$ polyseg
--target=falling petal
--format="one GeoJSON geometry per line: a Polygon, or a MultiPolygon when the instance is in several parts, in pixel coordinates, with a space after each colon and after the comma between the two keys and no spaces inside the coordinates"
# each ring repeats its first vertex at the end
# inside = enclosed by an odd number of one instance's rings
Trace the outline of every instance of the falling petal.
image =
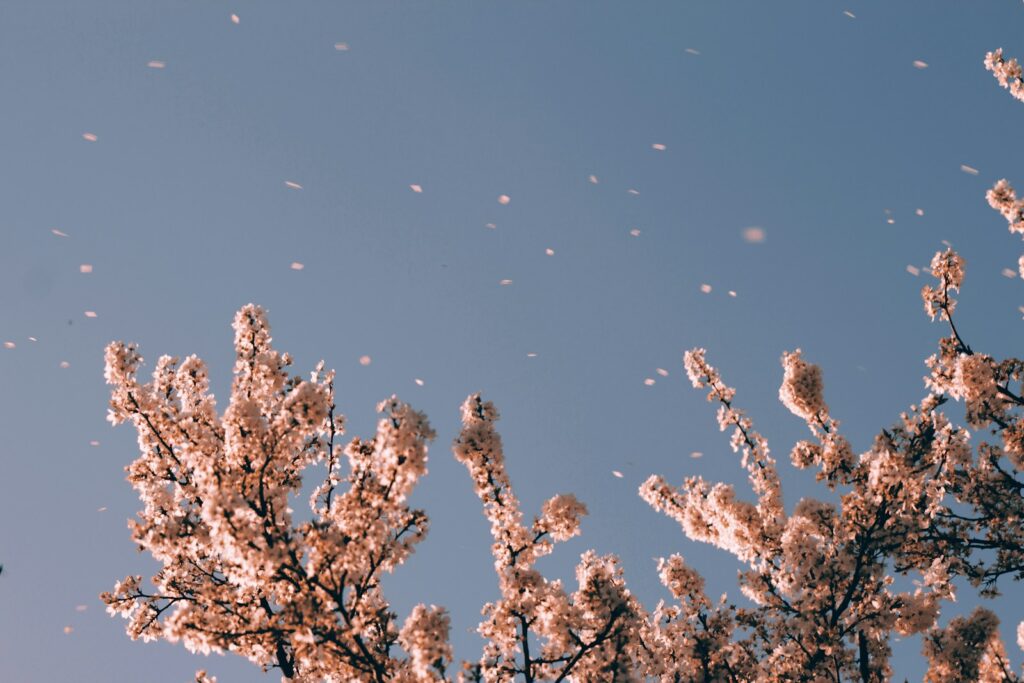
{"type": "Polygon", "coordinates": [[[147,67],[154,69],[164,69],[166,65],[164,61],[158,60],[152,60],[147,63],[147,67]]]}
{"type": "Polygon", "coordinates": [[[645,386],[653,386],[656,382],[656,380],[652,378],[645,378],[643,382],[645,386]]]}
{"type": "Polygon", "coordinates": [[[91,440],[88,444],[92,447],[96,447],[100,446],[100,441],[96,440],[91,440]]]}
{"type": "Polygon", "coordinates": [[[700,55],[700,51],[694,48],[685,48],[685,52],[692,55],[700,55]]]}
{"type": "Polygon", "coordinates": [[[334,44],[334,49],[337,51],[349,51],[349,45],[344,42],[338,42],[334,44]]]}
{"type": "Polygon", "coordinates": [[[765,241],[766,237],[766,233],[764,229],[758,226],[753,226],[744,228],[742,233],[744,240],[750,243],[760,243],[765,241]]]}
{"type": "Polygon", "coordinates": [[[362,355],[359,359],[359,364],[362,366],[369,366],[372,362],[372,358],[368,355],[362,355]]]}
{"type": "Polygon", "coordinates": [[[960,170],[963,172],[972,175],[979,175],[979,170],[973,167],[961,163],[960,170]]]}
{"type": "Polygon", "coordinates": [[[700,291],[703,293],[707,294],[711,292],[712,290],[712,286],[708,284],[705,283],[700,285],[700,291]]]}
{"type": "Polygon", "coordinates": [[[230,19],[232,23],[237,25],[240,23],[240,19],[238,15],[236,14],[230,14],[230,19]]]}
{"type": "Polygon", "coordinates": [[[12,341],[5,341],[3,344],[4,348],[8,349],[12,349],[16,348],[16,343],[12,341]]]}
{"type": "Polygon", "coordinates": [[[413,381],[419,386],[424,386],[424,380],[417,378],[413,381]]]}
{"type": "Polygon", "coordinates": [[[423,191],[422,187],[418,184],[410,184],[409,186],[411,190],[415,193],[422,193],[423,191]]]}
{"type": "Polygon", "coordinates": [[[668,377],[669,373],[666,369],[662,368],[657,368],[656,370],[657,374],[658,374],[663,377],[668,377]]]}
{"type": "Polygon", "coordinates": [[[593,184],[598,184],[599,180],[597,176],[592,174],[588,178],[589,182],[593,184]]]}
{"type": "Polygon", "coordinates": [[[84,312],[85,317],[90,318],[96,318],[98,314],[94,311],[88,310],[84,312]]]}
{"type": "Polygon", "coordinates": [[[1004,268],[1001,272],[1003,276],[1008,278],[1015,279],[1018,275],[1018,271],[1008,268],[1004,268]]]}
{"type": "Polygon", "coordinates": [[[906,265],[906,272],[914,276],[919,276],[921,270],[917,267],[912,265],[906,265]]]}
{"type": "Polygon", "coordinates": [[[914,60],[913,66],[918,69],[926,69],[929,65],[925,62],[921,60],[914,60]]]}
{"type": "Polygon", "coordinates": [[[511,200],[509,196],[503,194],[498,197],[498,203],[502,205],[507,205],[509,204],[511,200]]]}
{"type": "Polygon", "coordinates": [[[58,366],[62,369],[66,369],[70,367],[70,363],[67,361],[61,361],[58,366]]]}
{"type": "Polygon", "coordinates": [[[302,185],[293,181],[288,180],[284,182],[285,186],[291,189],[299,190],[303,189],[302,185]]]}
{"type": "Polygon", "coordinates": [[[699,451],[694,451],[690,453],[690,457],[696,459],[703,457],[703,453],[699,451]]]}
{"type": "Polygon", "coordinates": [[[924,216],[924,210],[920,208],[918,208],[915,210],[915,214],[918,216],[924,216]]]}
{"type": "Polygon", "coordinates": [[[90,264],[81,264],[79,268],[80,273],[87,274],[93,272],[93,266],[90,264]]]}
{"type": "Polygon", "coordinates": [[[82,137],[87,141],[91,142],[95,142],[98,140],[98,136],[96,134],[89,132],[83,133],[82,137]]]}
{"type": "Polygon", "coordinates": [[[848,10],[843,10],[843,14],[852,19],[854,19],[857,17],[852,12],[848,10]]]}
{"type": "Polygon", "coordinates": [[[546,248],[545,250],[545,254],[549,256],[553,256],[556,252],[551,248],[546,248]]]}
{"type": "Polygon", "coordinates": [[[535,352],[529,352],[526,354],[528,358],[535,358],[539,355],[535,352]]]}
{"type": "Polygon", "coordinates": [[[513,281],[510,279],[502,279],[499,284],[503,286],[507,286],[512,284],[513,281]]]}
{"type": "Polygon", "coordinates": [[[735,298],[738,296],[737,295],[736,291],[732,290],[730,290],[729,289],[728,294],[731,298],[735,298]]]}
{"type": "Polygon", "coordinates": [[[627,193],[636,196],[640,194],[639,191],[633,188],[627,189],[627,193]]]}
{"type": "Polygon", "coordinates": [[[292,262],[289,267],[293,270],[300,271],[304,269],[304,264],[300,262],[292,262]]]}
{"type": "Polygon", "coordinates": [[[70,236],[66,233],[58,229],[51,229],[51,233],[59,237],[66,238],[70,236]]]}
{"type": "Polygon", "coordinates": [[[641,233],[641,230],[637,228],[632,228],[629,232],[629,234],[633,237],[639,237],[641,233]]]}
{"type": "Polygon", "coordinates": [[[623,478],[624,475],[620,471],[614,470],[613,469],[612,474],[617,478],[623,478]]]}
{"type": "Polygon", "coordinates": [[[651,145],[653,150],[661,151],[665,151],[667,148],[665,144],[659,143],[655,143],[651,145]]]}
{"type": "Polygon", "coordinates": [[[489,223],[485,224],[485,227],[491,229],[496,229],[496,227],[497,227],[495,223],[489,223]]]}

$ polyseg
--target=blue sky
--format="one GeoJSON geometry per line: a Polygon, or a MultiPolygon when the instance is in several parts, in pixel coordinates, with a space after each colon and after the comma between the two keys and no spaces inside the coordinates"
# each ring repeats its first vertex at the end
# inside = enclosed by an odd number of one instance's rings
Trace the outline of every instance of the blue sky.
{"type": "MultiPolygon", "coordinates": [[[[737,593],[732,556],[689,540],[635,495],[650,473],[742,482],[742,472],[701,393],[690,388],[679,362],[684,349],[704,345],[784,465],[787,505],[818,492],[811,477],[791,472],[785,455],[805,428],[777,402],[781,352],[799,347],[825,370],[827,400],[859,451],[923,394],[923,362],[944,330],[924,316],[918,293],[926,278],[910,275],[949,240],[969,264],[959,323],[971,344],[994,355],[1013,354],[1021,337],[1021,284],[1002,275],[1022,250],[983,195],[996,179],[1024,180],[1018,149],[1024,111],[982,68],[986,50],[1024,54],[1022,3],[941,1],[861,2],[357,2],[6,0],[0,7],[0,339],[16,345],[0,351],[0,678],[6,681],[186,681],[201,666],[225,681],[272,680],[238,657],[195,658],[178,645],[131,643],[96,597],[127,573],[151,574],[155,565],[131,545],[125,521],[139,508],[122,470],[135,456],[134,433],[106,424],[101,349],[112,338],[139,342],[144,356],[200,354],[220,398],[230,383],[232,314],[250,300],[268,308],[276,342],[304,372],[322,358],[338,372],[338,400],[352,435],[372,433],[375,402],[394,393],[428,414],[438,434],[416,501],[433,518],[430,536],[387,586],[400,616],[420,600],[450,608],[457,658],[476,658],[478,609],[497,595],[486,526],[466,473],[450,454],[462,399],[477,390],[498,404],[511,477],[528,515],[554,493],[572,491],[590,507],[582,537],[562,546],[543,565],[551,576],[569,576],[580,553],[590,547],[622,556],[629,584],[650,608],[662,597],[652,558],[680,551],[709,578],[709,593],[737,593]],[[742,239],[752,225],[765,231],[761,244],[742,239]]],[[[896,672],[913,680],[923,674],[918,638],[897,645],[896,672]]],[[[1020,617],[997,603],[1013,661],[1012,627],[1020,617]]]]}

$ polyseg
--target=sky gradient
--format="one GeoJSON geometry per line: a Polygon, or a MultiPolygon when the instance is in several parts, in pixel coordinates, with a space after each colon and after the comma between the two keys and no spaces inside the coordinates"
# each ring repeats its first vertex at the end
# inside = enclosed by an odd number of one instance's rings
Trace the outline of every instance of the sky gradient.
{"type": "MultiPolygon", "coordinates": [[[[462,400],[476,390],[498,405],[510,474],[528,517],[556,492],[573,492],[590,507],[581,537],[559,546],[540,568],[567,579],[584,549],[620,554],[629,585],[650,609],[663,597],[653,558],[679,552],[708,578],[708,594],[738,593],[732,556],[685,539],[676,525],[638,499],[636,488],[652,472],[677,483],[690,474],[743,484],[743,471],[714,423],[714,410],[684,377],[681,354],[703,345],[780,460],[787,507],[822,490],[788,465],[788,450],[806,429],[777,401],[781,352],[799,347],[825,370],[826,399],[858,452],[923,394],[924,362],[946,329],[927,321],[918,292],[930,279],[914,275],[948,239],[968,262],[958,324],[971,344],[999,357],[1020,351],[1022,282],[1004,277],[1022,250],[983,195],[997,178],[1024,181],[1018,150],[1024,111],[981,66],[987,50],[1024,55],[1024,5],[1018,2],[762,2],[436,2],[4,0],[0,10],[0,343],[0,425],[0,679],[17,683],[126,681],[184,683],[201,667],[225,682],[276,680],[237,656],[198,658],[177,645],[132,643],[97,598],[127,573],[153,574],[155,564],[133,548],[125,522],[140,507],[123,469],[136,455],[134,431],[107,425],[102,350],[113,339],[138,342],[145,358],[196,353],[209,363],[213,390],[223,399],[231,382],[233,312],[250,301],[267,307],[277,348],[292,353],[303,375],[321,359],[337,370],[338,402],[351,435],[372,435],[375,402],[394,394],[428,414],[436,431],[428,474],[413,499],[432,519],[430,535],[385,586],[401,619],[419,601],[448,607],[457,660],[479,657],[479,608],[498,596],[487,527],[465,471],[450,455],[462,400]],[[750,227],[761,228],[763,242],[744,239],[750,227]]],[[[919,637],[896,644],[895,673],[919,681],[924,670],[919,637]]],[[[1011,634],[1019,618],[1006,601],[996,604],[1012,661],[1022,661],[1011,634]]]]}

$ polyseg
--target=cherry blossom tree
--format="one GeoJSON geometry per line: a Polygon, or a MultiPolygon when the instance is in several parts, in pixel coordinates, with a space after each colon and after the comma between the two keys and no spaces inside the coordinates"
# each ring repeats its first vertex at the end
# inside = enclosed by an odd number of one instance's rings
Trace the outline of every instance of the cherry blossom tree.
{"type": "MultiPolygon", "coordinates": [[[[784,354],[780,400],[807,425],[813,439],[796,443],[789,456],[795,467],[816,469],[818,480],[841,493],[839,506],[805,497],[786,515],[774,458],[750,419],[734,405],[735,394],[697,348],[685,354],[685,367],[694,387],[708,389],[708,399],[718,404],[718,427],[731,432],[731,447],[741,454],[757,503],[740,500],[733,487],[692,477],[677,489],[654,475],[641,486],[640,495],[656,509],[676,520],[688,537],[729,551],[747,566],[739,586],[754,608],[709,607],[700,599],[688,598],[726,626],[728,647],[715,651],[747,666],[742,680],[781,680],[884,681],[890,678],[890,635],[925,633],[925,653],[930,663],[928,681],[1016,681],[997,630],[995,614],[980,607],[971,617],[955,617],[944,630],[935,627],[942,603],[954,599],[953,577],[966,577],[987,596],[997,595],[999,577],[1024,578],[1024,430],[1020,384],[1024,361],[1014,358],[998,360],[971,350],[952,319],[964,273],[963,259],[951,249],[935,254],[930,271],[939,283],[921,290],[927,314],[949,322],[950,336],[941,340],[939,353],[929,359],[928,394],[892,427],[881,431],[868,451],[856,456],[824,400],[822,370],[804,360],[800,351],[784,354]],[[954,425],[939,409],[951,399],[964,403],[966,421],[976,434],[954,425]],[[897,575],[918,574],[917,588],[911,592],[891,589],[897,575]],[[989,429],[995,441],[977,436],[989,429]]],[[[1021,203],[1004,180],[988,193],[989,202],[1007,216],[1013,232],[1020,232],[1021,203]]],[[[1024,649],[1024,624],[1017,630],[1024,649]]]]}
{"type": "MultiPolygon", "coordinates": [[[[890,634],[924,633],[929,681],[1017,681],[998,633],[998,618],[984,607],[937,628],[941,604],[955,598],[954,577],[966,577],[985,596],[997,596],[999,578],[1024,579],[1024,400],[1021,388],[1024,359],[995,359],[972,348],[958,330],[952,317],[964,275],[964,260],[950,248],[935,255],[929,269],[938,282],[921,290],[927,314],[947,322],[950,335],[940,340],[938,353],[928,359],[927,395],[892,427],[881,431],[870,449],[856,456],[825,403],[821,368],[806,362],[799,351],[784,354],[780,400],[807,425],[813,439],[796,443],[789,456],[795,467],[816,467],[818,480],[841,493],[839,506],[805,497],[786,515],[778,474],[766,442],[734,402],[735,392],[706,360],[703,348],[685,354],[686,371],[695,387],[708,389],[708,399],[718,404],[718,427],[731,432],[731,447],[741,454],[757,503],[740,500],[733,487],[693,477],[677,488],[652,475],[639,492],[650,505],[678,521],[687,537],[728,550],[747,566],[739,586],[755,607],[711,606],[698,595],[681,595],[702,623],[715,616],[726,632],[716,653],[744,672],[737,680],[859,680],[863,682],[889,680],[890,634]],[[940,409],[950,400],[962,402],[969,431],[952,423],[940,409]],[[919,576],[914,592],[892,590],[896,576],[912,573],[919,576]]],[[[1024,203],[1006,180],[1000,180],[987,194],[988,203],[1006,218],[1011,232],[1024,234],[1024,203]]],[[[1019,63],[997,50],[986,55],[985,66],[1014,97],[1024,101],[1024,80],[1019,63]]],[[[687,570],[677,584],[700,586],[700,579],[687,570]]],[[[1018,628],[1018,644],[1024,649],[1024,622],[1018,628]]],[[[672,562],[682,571],[685,565],[678,556],[672,562]]],[[[1024,279],[1024,255],[1019,264],[1024,279]]]]}
{"type": "MultiPolygon", "coordinates": [[[[455,671],[446,610],[418,604],[400,625],[381,589],[381,576],[402,564],[428,532],[428,516],[406,502],[427,465],[427,448],[434,435],[426,417],[393,397],[381,403],[377,434],[339,446],[344,419],[335,412],[333,374],[319,365],[306,380],[289,374],[291,358],[273,349],[264,311],[250,304],[234,320],[236,358],[231,396],[221,415],[210,392],[206,367],[198,358],[159,358],[149,383],[137,379],[142,360],[135,346],[115,341],[106,348],[106,380],[112,386],[109,420],[136,426],[140,456],[126,469],[144,507],[131,526],[133,540],[161,565],[149,582],[132,574],[102,596],[111,613],[126,617],[131,638],[180,642],[193,652],[232,651],[292,681],[436,683],[443,681],[734,683],[784,681],[880,683],[893,677],[890,642],[895,635],[921,634],[930,683],[1018,683],[993,612],[981,606],[968,615],[944,616],[963,578],[984,597],[998,596],[1000,581],[1024,579],[1024,359],[996,359],[970,346],[953,318],[966,267],[957,251],[936,252],[929,269],[936,282],[921,289],[926,313],[949,327],[927,362],[926,394],[858,455],[825,400],[823,372],[798,350],[783,353],[780,399],[810,432],[788,454],[793,467],[814,470],[830,501],[806,497],[787,508],[776,460],[703,348],[684,354],[687,377],[717,405],[717,419],[747,475],[754,500],[744,500],[733,486],[690,476],[680,487],[655,474],[638,491],[652,507],[678,522],[687,538],[730,552],[743,567],[738,587],[746,600],[708,599],[702,577],[678,554],[658,560],[656,570],[670,597],[648,612],[627,587],[617,557],[583,552],[572,589],[544,576],[535,565],[558,544],[578,535],[587,507],[569,493],[552,496],[528,525],[507,473],[495,406],[475,393],[462,404],[462,427],[452,447],[456,459],[465,465],[490,527],[499,598],[483,607],[479,632],[486,642],[481,657],[455,671]],[[301,490],[304,472],[316,464],[327,472],[309,499],[309,521],[297,521],[290,505],[301,490]],[[943,410],[962,403],[966,427],[958,426],[943,410]]],[[[986,195],[1014,233],[1024,234],[1024,200],[1002,179],[986,195]]],[[[1024,101],[1021,66],[995,50],[984,64],[1013,96],[1024,101]]],[[[201,670],[196,683],[216,683],[201,670]]],[[[1016,643],[1024,650],[1023,622],[1016,643]]]]}
{"type": "Polygon", "coordinates": [[[534,568],[537,559],[552,552],[553,544],[579,535],[581,518],[588,510],[571,494],[557,495],[544,503],[541,513],[528,528],[522,521],[522,513],[505,468],[501,439],[493,427],[499,415],[493,404],[474,394],[462,406],[462,430],[454,444],[455,458],[466,465],[491,526],[492,548],[502,598],[482,609],[485,619],[478,630],[487,642],[480,662],[466,666],[467,679],[482,681],[604,681],[613,682],[642,680],[642,672],[650,666],[650,650],[644,648],[642,635],[647,625],[647,614],[627,589],[616,557],[600,557],[590,550],[583,555],[576,571],[578,589],[569,595],[560,581],[549,581],[534,568]]]}
{"type": "MultiPolygon", "coordinates": [[[[1024,362],[1016,358],[999,360],[973,350],[956,327],[953,317],[956,301],[950,294],[959,290],[963,277],[963,262],[954,251],[935,255],[932,271],[940,281],[938,287],[925,287],[922,294],[929,314],[949,322],[950,336],[940,340],[939,352],[927,360],[930,371],[927,383],[936,396],[948,397],[964,402],[967,423],[977,434],[977,457],[963,460],[950,468],[946,487],[959,505],[941,509],[930,529],[929,541],[935,546],[934,552],[943,551],[955,557],[954,571],[967,577],[988,596],[998,595],[998,578],[1008,575],[1017,580],[1024,578],[1024,533],[1019,525],[1024,513],[1024,425],[1021,420],[1024,401],[1021,397],[1020,383],[1024,362]],[[984,438],[986,432],[995,439],[984,438]]],[[[1001,198],[1014,196],[1004,179],[989,192],[989,201],[996,207],[1001,198]]]]}
{"type": "Polygon", "coordinates": [[[847,489],[840,506],[805,497],[788,515],[785,511],[778,474],[764,438],[754,429],[752,421],[734,405],[735,392],[706,361],[703,348],[686,353],[685,366],[694,386],[709,389],[708,399],[718,403],[719,428],[731,431],[731,445],[740,453],[758,503],[741,501],[732,486],[691,478],[678,490],[654,475],[641,488],[642,498],[677,521],[690,539],[708,542],[732,553],[748,567],[741,575],[741,590],[755,607],[736,610],[745,633],[738,641],[752,663],[751,680],[805,680],[810,671],[826,680],[884,681],[891,677],[889,633],[916,634],[933,626],[940,601],[953,595],[946,566],[936,559],[923,566],[923,584],[913,592],[895,592],[887,568],[891,557],[913,554],[922,514],[942,500],[942,491],[928,483],[941,476],[945,460],[966,457],[965,439],[948,424],[933,424],[922,417],[931,408],[926,405],[903,419],[908,440],[915,443],[912,453],[882,439],[858,459],[824,403],[821,369],[804,361],[799,351],[783,356],[784,376],[780,397],[786,407],[805,421],[814,439],[797,443],[790,456],[796,467],[814,467],[827,487],[847,489]],[[909,480],[901,474],[911,466],[921,469],[920,475],[909,480]],[[942,437],[922,439],[923,433],[942,429],[942,437]]]}
{"type": "MultiPolygon", "coordinates": [[[[163,565],[145,588],[141,576],[128,576],[102,597],[111,613],[126,617],[131,638],[177,640],[194,652],[231,651],[266,669],[279,668],[287,681],[450,681],[449,615],[441,608],[418,605],[399,628],[380,587],[380,576],[401,564],[427,532],[426,513],[408,508],[406,498],[426,471],[427,443],[434,435],[425,417],[394,398],[381,403],[377,435],[371,441],[353,440],[341,451],[335,441],[343,432],[343,418],[335,413],[333,375],[319,366],[307,381],[288,374],[291,358],[273,349],[264,311],[250,304],[235,316],[235,376],[228,408],[219,416],[209,389],[206,366],[197,358],[160,357],[148,384],[136,379],[142,359],[134,346],[115,342],[106,351],[106,378],[112,389],[109,418],[114,424],[131,421],[137,429],[141,456],[128,467],[129,478],[145,506],[131,526],[133,540],[163,565]],[[303,470],[321,462],[328,474],[310,498],[311,521],[295,523],[289,499],[300,491],[303,470]],[[348,459],[347,475],[342,473],[341,455],[348,459]]],[[[616,559],[587,552],[577,568],[578,590],[568,594],[559,581],[548,581],[533,567],[536,559],[551,552],[554,543],[577,535],[585,506],[569,494],[552,497],[529,529],[521,523],[521,512],[505,471],[494,406],[472,395],[463,406],[463,429],[453,448],[475,482],[495,539],[493,549],[502,599],[483,608],[487,618],[479,630],[489,640],[480,663],[466,665],[459,676],[466,680],[640,681],[649,655],[640,645],[648,616],[627,589],[616,559]]],[[[214,681],[200,670],[196,681],[214,681]]]]}
{"type": "MultiPolygon", "coordinates": [[[[869,450],[857,457],[825,402],[822,371],[796,351],[784,354],[780,400],[807,425],[812,438],[796,443],[789,457],[797,468],[813,467],[824,486],[841,492],[839,506],[805,497],[787,515],[775,461],[750,419],[734,405],[735,394],[698,348],[684,355],[688,376],[718,404],[718,426],[728,431],[756,496],[756,504],[740,500],[733,487],[693,477],[678,489],[654,475],[639,490],[646,502],[678,521],[688,537],[727,549],[746,565],[740,587],[750,605],[708,600],[701,579],[678,554],[658,562],[659,577],[675,601],[648,613],[628,590],[616,557],[583,553],[573,593],[539,573],[534,564],[558,543],[578,535],[586,507],[570,494],[556,495],[527,527],[506,471],[495,406],[474,394],[462,405],[462,429],[454,444],[455,457],[466,466],[491,527],[500,599],[483,607],[484,654],[457,674],[463,681],[888,681],[891,634],[924,633],[930,681],[1015,681],[992,612],[982,609],[936,628],[941,604],[954,598],[953,577],[964,576],[992,596],[1002,575],[1021,576],[1022,459],[1019,383],[1024,361],[996,361],[968,347],[952,319],[965,268],[951,249],[936,254],[930,267],[939,284],[922,289],[926,312],[947,321],[952,332],[929,361],[928,396],[880,433],[869,450]],[[950,399],[962,401],[972,430],[990,429],[1000,442],[972,443],[972,434],[952,424],[939,409],[950,399]],[[893,590],[896,574],[918,573],[914,591],[893,590]]],[[[383,415],[373,440],[354,439],[339,453],[344,420],[334,412],[333,375],[318,367],[307,381],[287,374],[291,359],[273,349],[264,312],[249,305],[235,317],[236,373],[228,408],[219,416],[201,360],[161,357],[146,385],[136,379],[141,358],[133,346],[115,342],[107,348],[106,378],[113,388],[109,419],[136,425],[141,455],[127,470],[145,506],[132,526],[133,540],[163,565],[146,589],[140,576],[128,576],[103,597],[111,612],[127,617],[132,638],[178,640],[194,652],[233,651],[294,681],[450,681],[449,617],[443,609],[418,605],[399,628],[380,587],[380,575],[402,564],[427,531],[427,515],[406,505],[407,496],[426,471],[427,443],[434,435],[425,417],[392,397],[377,407],[383,415]],[[301,487],[303,469],[322,462],[328,474],[310,498],[311,521],[296,524],[288,501],[301,487]]],[[[1005,213],[1019,211],[1012,189],[1002,180],[989,194],[990,202],[1005,213]]]]}
{"type": "Polygon", "coordinates": [[[377,434],[370,440],[353,439],[342,451],[335,442],[343,431],[343,419],[335,413],[333,375],[318,367],[307,381],[287,374],[291,358],[273,349],[264,312],[252,304],[239,311],[234,321],[236,360],[230,401],[222,416],[217,413],[204,364],[193,355],[182,361],[166,356],[159,358],[151,381],[142,385],[136,377],[142,359],[134,346],[114,342],[106,350],[106,380],[112,387],[109,419],[116,424],[130,420],[137,429],[140,457],[128,467],[128,477],[145,506],[131,526],[133,540],[162,565],[146,588],[140,576],[128,576],[102,597],[110,612],[126,617],[131,638],[179,640],[192,652],[232,651],[265,668],[279,668],[286,679],[297,681],[431,681],[443,679],[450,660],[447,613],[435,607],[416,606],[400,629],[379,584],[382,574],[400,566],[427,532],[427,516],[407,505],[408,495],[426,470],[427,443],[434,435],[425,417],[394,398],[381,402],[377,434]],[[300,490],[303,470],[317,462],[326,463],[327,475],[310,499],[311,521],[295,522],[288,498],[300,490]],[[349,461],[347,474],[342,473],[342,455],[349,461]]]}

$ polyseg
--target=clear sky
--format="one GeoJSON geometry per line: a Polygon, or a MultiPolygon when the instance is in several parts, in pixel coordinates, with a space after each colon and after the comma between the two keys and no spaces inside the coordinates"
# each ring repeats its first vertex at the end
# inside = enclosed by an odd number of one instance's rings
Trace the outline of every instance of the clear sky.
{"type": "MultiPolygon", "coordinates": [[[[371,435],[376,401],[395,393],[429,415],[438,435],[415,502],[432,516],[431,534],[386,586],[401,619],[420,600],[449,607],[457,658],[477,658],[479,606],[497,596],[486,525],[465,470],[450,456],[461,400],[477,389],[498,404],[510,473],[529,516],[552,494],[572,491],[591,508],[582,533],[541,564],[550,576],[566,576],[587,547],[622,555],[628,582],[650,609],[663,597],[652,558],[680,552],[709,578],[709,593],[737,592],[733,557],[685,539],[677,526],[638,499],[636,488],[650,473],[742,482],[742,471],[701,392],[691,389],[680,364],[683,350],[703,345],[782,462],[787,506],[818,492],[811,476],[793,474],[786,453],[806,429],[777,402],[781,352],[799,347],[825,370],[827,400],[859,451],[923,394],[923,362],[945,330],[924,316],[918,293],[927,278],[910,274],[949,240],[968,262],[960,325],[971,344],[997,356],[1020,351],[1022,282],[1003,277],[1022,249],[983,198],[994,180],[1024,181],[1024,111],[981,66],[985,52],[1003,45],[1009,55],[1024,54],[1024,4],[989,0],[791,1],[377,2],[235,0],[3,0],[0,4],[0,342],[0,421],[0,680],[13,683],[186,682],[202,666],[225,682],[274,680],[237,656],[198,658],[177,645],[132,643],[97,598],[127,573],[153,574],[155,564],[133,548],[125,522],[140,506],[122,471],[136,455],[134,431],[107,425],[101,349],[113,338],[139,342],[144,356],[200,354],[221,398],[230,384],[232,313],[248,301],[268,308],[276,342],[304,373],[322,358],[338,372],[338,402],[352,434],[371,435]],[[764,231],[761,243],[743,239],[750,226],[764,231]]],[[[919,638],[897,644],[896,672],[913,680],[923,675],[919,638]]],[[[1022,615],[1006,600],[996,604],[1013,661],[1022,659],[1010,633],[1022,615]]]]}

